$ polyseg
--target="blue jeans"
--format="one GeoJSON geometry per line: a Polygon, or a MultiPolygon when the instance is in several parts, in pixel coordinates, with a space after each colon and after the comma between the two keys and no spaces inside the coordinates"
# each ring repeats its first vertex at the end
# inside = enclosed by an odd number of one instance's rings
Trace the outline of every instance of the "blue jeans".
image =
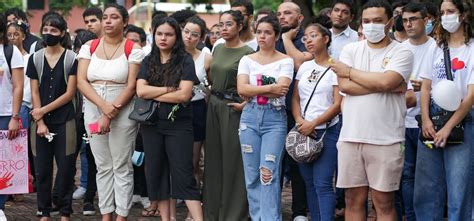
{"type": "MultiPolygon", "coordinates": [[[[333,182],[337,164],[337,148],[336,144],[338,140],[340,131],[340,126],[337,124],[328,128],[323,139],[324,147],[320,156],[320,157],[311,163],[300,163],[299,166],[302,177],[305,181],[307,200],[311,216],[311,220],[324,220],[322,221],[330,220],[334,220],[334,215],[336,203],[336,195],[333,186],[333,182]]],[[[317,139],[321,139],[320,138],[326,129],[316,129],[317,139]]]]}
{"type": "MultiPolygon", "coordinates": [[[[443,208],[446,201],[446,193],[447,191],[448,213],[449,220],[470,220],[472,211],[473,177],[472,164],[474,153],[473,147],[474,141],[473,121],[471,120],[465,123],[464,140],[464,144],[450,145],[444,148],[435,148],[431,149],[427,147],[420,141],[418,144],[415,185],[414,194],[414,207],[417,220],[427,220],[434,221],[443,220],[443,208]]],[[[470,110],[470,114],[474,117],[474,110],[470,110]]]]}
{"type": "Polygon", "coordinates": [[[271,105],[258,105],[255,103],[248,103],[244,108],[241,116],[239,134],[241,146],[245,178],[251,220],[276,221],[282,220],[280,204],[281,202],[280,173],[287,129],[287,116],[284,108],[276,108],[271,105]],[[261,176],[260,169],[266,169],[271,171],[271,179],[266,183],[261,176]]]}
{"type": "Polygon", "coordinates": [[[87,181],[88,175],[88,161],[86,152],[86,146],[85,142],[81,142],[80,151],[79,150],[80,155],[81,167],[80,186],[86,189],[88,180],[87,181]]]}
{"type": "MultiPolygon", "coordinates": [[[[418,140],[420,132],[420,128],[406,128],[405,141],[405,156],[404,165],[402,173],[401,187],[400,190],[402,194],[404,213],[407,221],[412,221],[416,220],[415,213],[413,207],[413,199],[415,180],[415,171],[417,151],[418,140]]],[[[398,220],[402,220],[402,215],[401,211],[397,211],[398,220]]]]}

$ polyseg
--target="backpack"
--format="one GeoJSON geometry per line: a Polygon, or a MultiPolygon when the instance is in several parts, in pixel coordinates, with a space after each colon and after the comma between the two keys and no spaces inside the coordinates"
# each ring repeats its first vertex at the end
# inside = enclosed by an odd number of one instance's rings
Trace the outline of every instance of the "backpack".
{"type": "MultiPolygon", "coordinates": [[[[33,54],[33,63],[35,67],[36,71],[38,75],[38,80],[40,86],[42,84],[41,83],[43,71],[45,59],[45,50],[44,48],[39,50],[33,54]]],[[[66,48],[65,55],[63,62],[64,67],[63,70],[64,80],[66,84],[68,83],[69,73],[75,61],[76,57],[76,53],[71,50],[67,49],[66,48]]],[[[76,118],[81,112],[82,114],[82,95],[77,91],[72,101],[74,107],[76,118]]]]}
{"type": "Polygon", "coordinates": [[[4,49],[4,53],[9,70],[10,76],[12,76],[11,59],[12,61],[13,51],[13,45],[9,44],[4,44],[3,51],[4,49]]]}
{"type": "MultiPolygon", "coordinates": [[[[129,56],[131,53],[135,43],[132,41],[128,39],[126,39],[124,48],[124,52],[126,56],[126,57],[128,61],[129,56]]],[[[98,46],[100,42],[101,38],[97,39],[95,39],[91,42],[90,49],[90,54],[92,55],[94,53],[98,46]]]]}

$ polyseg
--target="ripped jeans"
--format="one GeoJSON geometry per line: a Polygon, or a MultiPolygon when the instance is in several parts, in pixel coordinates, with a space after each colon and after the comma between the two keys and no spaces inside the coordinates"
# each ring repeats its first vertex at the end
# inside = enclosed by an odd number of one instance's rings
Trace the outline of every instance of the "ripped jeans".
{"type": "Polygon", "coordinates": [[[280,174],[282,159],[287,131],[287,118],[284,106],[281,108],[270,105],[258,105],[255,103],[248,103],[244,108],[241,116],[239,133],[244,167],[245,179],[251,220],[274,221],[282,220],[280,207],[281,201],[280,174]]]}

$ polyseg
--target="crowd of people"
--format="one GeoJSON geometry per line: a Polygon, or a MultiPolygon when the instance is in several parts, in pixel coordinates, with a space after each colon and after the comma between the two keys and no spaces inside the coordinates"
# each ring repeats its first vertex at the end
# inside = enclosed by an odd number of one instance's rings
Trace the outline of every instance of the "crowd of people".
{"type": "MultiPolygon", "coordinates": [[[[332,220],[341,215],[347,220],[366,220],[375,216],[377,220],[474,220],[474,130],[474,54],[471,3],[465,0],[445,0],[440,4],[397,1],[391,4],[382,0],[369,0],[360,10],[359,18],[353,0],[334,0],[330,8],[311,18],[305,19],[299,6],[292,2],[281,2],[276,11],[266,8],[255,10],[250,0],[231,0],[231,9],[220,13],[218,24],[208,24],[192,10],[181,10],[170,15],[161,11],[154,12],[149,33],[129,23],[129,14],[123,6],[111,3],[102,8],[89,7],[83,12],[84,28],[70,33],[64,16],[52,11],[43,14],[39,38],[31,34],[26,13],[16,7],[5,11],[0,17],[0,129],[8,131],[8,139],[14,139],[21,128],[29,129],[30,168],[37,197],[37,216],[43,221],[57,214],[64,220],[70,220],[73,199],[83,199],[83,215],[96,215],[94,200],[98,194],[98,207],[103,220],[127,220],[133,203],[142,202],[142,216],[176,221],[176,204],[183,202],[189,211],[186,220],[232,221],[255,220],[273,221],[282,220],[281,195],[283,185],[292,182],[292,221],[332,220]],[[289,130],[322,142],[323,148],[315,160],[302,162],[285,150],[285,143],[289,130]],[[81,176],[79,186],[75,188],[76,160],[81,160],[81,176]],[[131,115],[151,113],[145,120],[137,122],[131,115]],[[460,96],[452,110],[443,103],[456,100],[455,91],[460,96]],[[369,190],[375,214],[368,214],[369,190]],[[435,116],[448,116],[440,126],[435,116]],[[137,161],[135,154],[144,153],[143,163],[137,161]],[[442,90],[448,79],[453,87],[442,90]],[[453,141],[455,133],[463,138],[453,141]],[[57,169],[53,175],[54,161],[57,169]]],[[[0,195],[0,209],[5,210],[6,195],[0,195]]],[[[13,200],[21,200],[21,195],[14,195],[13,200]]]]}

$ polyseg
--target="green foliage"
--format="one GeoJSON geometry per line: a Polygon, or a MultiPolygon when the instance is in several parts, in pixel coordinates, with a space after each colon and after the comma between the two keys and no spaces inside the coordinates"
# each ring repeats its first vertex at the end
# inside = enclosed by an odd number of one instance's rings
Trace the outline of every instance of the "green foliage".
{"type": "Polygon", "coordinates": [[[87,0],[49,0],[49,6],[51,10],[59,11],[62,15],[67,16],[71,13],[70,12],[74,6],[82,7],[86,7],[89,5],[89,1],[87,0]]]}
{"type": "Polygon", "coordinates": [[[253,0],[254,7],[256,12],[260,9],[265,7],[268,8],[273,9],[271,10],[276,11],[278,6],[282,1],[268,0],[253,0]]]}
{"type": "Polygon", "coordinates": [[[3,12],[8,9],[11,8],[15,7],[22,8],[22,0],[1,0],[0,3],[0,12],[3,12]]]}

